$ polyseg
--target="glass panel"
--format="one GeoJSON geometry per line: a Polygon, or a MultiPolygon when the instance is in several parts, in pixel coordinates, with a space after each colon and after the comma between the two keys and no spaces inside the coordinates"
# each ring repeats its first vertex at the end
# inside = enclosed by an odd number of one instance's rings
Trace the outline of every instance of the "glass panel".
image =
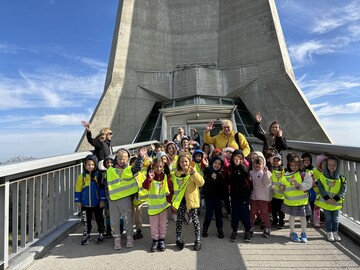
{"type": "Polygon", "coordinates": [[[149,141],[151,137],[152,131],[153,130],[147,131],[144,132],[143,130],[136,141],[137,142],[142,142],[149,141]]]}
{"type": "Polygon", "coordinates": [[[175,101],[175,105],[176,107],[179,106],[190,105],[194,104],[194,98],[190,98],[192,99],[187,99],[175,101]]]}
{"type": "Polygon", "coordinates": [[[240,112],[239,110],[239,113],[242,119],[244,124],[247,125],[254,125],[255,121],[251,114],[248,111],[244,112],[240,112]]]}
{"type": "Polygon", "coordinates": [[[253,126],[245,125],[245,127],[247,131],[247,132],[249,135],[250,136],[254,137],[253,136],[253,126]]]}
{"type": "Polygon", "coordinates": [[[243,125],[237,125],[237,128],[238,132],[242,133],[244,136],[248,136],[248,132],[247,131],[244,127],[243,125]]]}
{"type": "Polygon", "coordinates": [[[203,104],[212,105],[220,104],[220,100],[217,98],[199,98],[199,104],[203,104]]]}
{"type": "Polygon", "coordinates": [[[158,116],[158,114],[153,114],[155,115],[151,115],[148,119],[143,129],[143,130],[147,130],[152,129],[155,127],[158,116]]]}
{"type": "Polygon", "coordinates": [[[223,99],[221,100],[223,105],[232,105],[235,103],[231,100],[227,100],[223,99]]]}
{"type": "Polygon", "coordinates": [[[163,104],[163,108],[169,108],[174,106],[174,102],[172,100],[171,102],[165,103],[163,104]]]}
{"type": "Polygon", "coordinates": [[[152,135],[151,140],[156,140],[160,141],[161,128],[157,128],[154,130],[153,137],[152,135]]]}
{"type": "Polygon", "coordinates": [[[245,105],[242,101],[243,100],[239,99],[235,101],[235,103],[237,106],[238,104],[237,109],[243,111],[248,111],[245,105]]]}

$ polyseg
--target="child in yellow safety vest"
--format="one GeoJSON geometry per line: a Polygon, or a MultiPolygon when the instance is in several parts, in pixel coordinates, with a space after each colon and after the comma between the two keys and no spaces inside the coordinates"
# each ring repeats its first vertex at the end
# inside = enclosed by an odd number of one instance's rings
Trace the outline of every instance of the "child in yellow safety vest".
{"type": "Polygon", "coordinates": [[[158,250],[165,251],[165,241],[167,226],[167,210],[171,205],[171,196],[173,191],[171,178],[170,175],[170,171],[167,164],[160,158],[155,158],[151,165],[148,168],[147,175],[145,180],[142,185],[144,189],[148,190],[148,211],[150,223],[151,235],[152,239],[151,252],[155,252],[158,250]]]}
{"type": "Polygon", "coordinates": [[[311,210],[310,206],[308,202],[308,196],[306,191],[312,187],[312,179],[309,173],[301,172],[301,163],[300,158],[296,155],[291,155],[288,161],[287,167],[287,171],[284,175],[282,179],[280,187],[280,191],[284,191],[284,199],[283,204],[281,209],[284,213],[289,215],[290,239],[295,242],[300,242],[307,243],[307,238],[306,229],[307,223],[306,216],[311,214],[311,210]],[[300,217],[301,225],[301,236],[300,239],[295,231],[295,217],[300,217]]]}
{"type": "Polygon", "coordinates": [[[342,241],[338,234],[339,220],[339,211],[342,207],[347,188],[346,179],[344,176],[340,176],[339,171],[339,161],[336,157],[330,156],[327,160],[323,175],[322,174],[317,182],[317,184],[320,193],[315,201],[315,205],[323,209],[324,213],[327,236],[328,241],[332,242],[335,241],[342,241]]]}
{"type": "Polygon", "coordinates": [[[174,194],[172,198],[172,207],[177,210],[176,233],[176,244],[180,249],[184,248],[185,244],[181,237],[182,225],[186,210],[188,210],[194,224],[195,238],[194,250],[198,251],[201,249],[200,234],[200,224],[197,212],[197,210],[200,206],[199,187],[203,186],[204,182],[203,178],[196,170],[192,165],[191,167],[192,159],[189,153],[184,152],[179,155],[177,166],[177,171],[171,174],[174,190],[174,194]]]}

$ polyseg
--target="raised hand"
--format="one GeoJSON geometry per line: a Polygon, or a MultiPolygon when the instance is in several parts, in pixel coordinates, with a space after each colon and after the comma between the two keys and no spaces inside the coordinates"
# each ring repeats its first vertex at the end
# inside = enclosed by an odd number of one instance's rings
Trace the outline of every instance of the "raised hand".
{"type": "Polygon", "coordinates": [[[207,158],[205,156],[202,160],[202,162],[206,168],[207,167],[209,166],[209,162],[207,158]]]}
{"type": "Polygon", "coordinates": [[[257,112],[255,116],[257,122],[260,123],[262,119],[262,116],[260,112],[257,112]]]}
{"type": "Polygon", "coordinates": [[[143,147],[139,149],[139,156],[145,157],[147,155],[147,151],[146,147],[143,147]]]}
{"type": "Polygon", "coordinates": [[[148,174],[149,179],[152,180],[154,179],[155,175],[155,174],[154,170],[151,169],[148,174]]]}
{"type": "Polygon", "coordinates": [[[189,172],[191,175],[195,173],[196,171],[193,167],[189,166],[189,172]]]}
{"type": "Polygon", "coordinates": [[[90,131],[91,129],[90,123],[84,120],[80,123],[87,129],[85,130],[90,131]]]}
{"type": "Polygon", "coordinates": [[[209,131],[210,131],[214,128],[213,124],[214,126],[214,122],[213,121],[209,121],[207,125],[207,126],[206,130],[209,131]]]}

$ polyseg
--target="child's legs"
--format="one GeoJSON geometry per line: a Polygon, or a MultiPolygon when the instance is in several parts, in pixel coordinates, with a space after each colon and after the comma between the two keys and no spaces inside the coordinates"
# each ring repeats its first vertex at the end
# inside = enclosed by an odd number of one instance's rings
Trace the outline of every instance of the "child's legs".
{"type": "Polygon", "coordinates": [[[124,228],[126,231],[127,236],[132,235],[133,233],[133,220],[132,203],[131,196],[129,196],[118,200],[120,201],[119,208],[121,213],[124,220],[124,228]]]}
{"type": "Polygon", "coordinates": [[[159,223],[158,222],[159,230],[159,239],[165,239],[167,230],[167,210],[165,210],[158,215],[159,223]]]}
{"type": "Polygon", "coordinates": [[[119,204],[120,204],[120,200],[114,200],[116,201],[109,200],[109,209],[111,220],[110,218],[111,225],[113,232],[113,236],[116,237],[120,237],[120,220],[121,214],[119,204]]]}
{"type": "MultiPolygon", "coordinates": [[[[205,196],[205,203],[206,207],[205,212],[205,216],[203,226],[205,227],[209,227],[213,216],[214,208],[213,201],[211,197],[205,196]]],[[[221,201],[220,202],[221,204],[221,201]]]]}
{"type": "Polygon", "coordinates": [[[106,199],[105,202],[105,211],[106,225],[110,225],[110,215],[109,204],[109,200],[106,199]]]}
{"type": "Polygon", "coordinates": [[[179,239],[181,238],[182,225],[183,221],[185,215],[186,207],[184,204],[180,204],[179,209],[177,211],[176,229],[176,238],[179,239]]]}
{"type": "Polygon", "coordinates": [[[269,202],[268,201],[264,201],[258,200],[260,201],[257,201],[258,206],[260,210],[260,215],[265,227],[267,228],[271,228],[271,226],[268,211],[269,202]]]}
{"type": "Polygon", "coordinates": [[[243,202],[240,202],[240,216],[242,220],[242,224],[244,225],[245,231],[249,231],[251,227],[250,218],[249,202],[247,201],[243,202]]]}
{"type": "Polygon", "coordinates": [[[272,208],[273,222],[276,223],[277,223],[278,219],[280,221],[283,221],[285,216],[283,212],[282,213],[281,209],[283,202],[283,200],[281,199],[273,198],[271,204],[272,202],[272,208]]]}
{"type": "Polygon", "coordinates": [[[133,204],[133,212],[134,218],[136,229],[138,229],[142,228],[142,214],[141,209],[142,203],[141,205],[135,206],[133,204]]]}
{"type": "Polygon", "coordinates": [[[301,227],[301,232],[302,232],[306,233],[307,221],[306,216],[302,216],[300,217],[301,227]]]}
{"type": "Polygon", "coordinates": [[[190,209],[189,212],[191,217],[194,224],[195,241],[199,241],[200,239],[200,223],[197,212],[197,209],[190,209]]]}
{"type": "Polygon", "coordinates": [[[85,207],[86,214],[87,226],[87,234],[91,234],[90,233],[92,229],[91,218],[92,220],[93,207],[85,207]]]}
{"type": "Polygon", "coordinates": [[[289,221],[290,233],[295,232],[295,216],[289,215],[289,221]]]}
{"type": "Polygon", "coordinates": [[[255,216],[257,216],[259,210],[260,210],[259,208],[258,201],[254,200],[250,200],[250,220],[251,226],[254,226],[255,218],[255,216]]]}
{"type": "Polygon", "coordinates": [[[240,202],[234,198],[232,198],[231,201],[232,208],[231,215],[231,227],[234,233],[235,232],[236,232],[238,228],[239,217],[240,213],[240,202]]]}
{"type": "Polygon", "coordinates": [[[339,210],[334,210],[336,211],[331,211],[332,217],[331,222],[332,220],[332,232],[338,232],[339,222],[339,210]]]}
{"type": "Polygon", "coordinates": [[[151,233],[151,238],[154,240],[158,240],[159,238],[159,215],[153,215],[149,216],[149,217],[151,233]]]}
{"type": "Polygon", "coordinates": [[[318,206],[314,205],[313,216],[313,220],[315,224],[320,224],[320,208],[318,206]]]}
{"type": "Polygon", "coordinates": [[[100,233],[104,233],[104,224],[103,209],[98,206],[95,206],[93,210],[95,217],[98,229],[99,234],[100,233]]]}
{"type": "Polygon", "coordinates": [[[332,226],[332,212],[324,209],[324,214],[325,222],[326,230],[327,232],[331,232],[333,231],[332,226]]]}
{"type": "Polygon", "coordinates": [[[213,198],[213,205],[216,221],[216,225],[217,229],[222,229],[223,227],[222,213],[222,209],[221,198],[217,197],[213,198]]]}

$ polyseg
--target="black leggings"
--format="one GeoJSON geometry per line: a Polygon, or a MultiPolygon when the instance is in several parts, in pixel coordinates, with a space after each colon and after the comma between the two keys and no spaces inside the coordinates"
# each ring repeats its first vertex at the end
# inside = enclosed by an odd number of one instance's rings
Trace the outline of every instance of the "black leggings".
{"type": "MultiPolygon", "coordinates": [[[[177,212],[176,231],[176,238],[177,240],[181,239],[182,224],[185,216],[186,209],[186,205],[182,203],[179,208],[177,212]]],[[[200,239],[200,224],[197,212],[197,209],[190,209],[189,211],[193,224],[194,222],[195,241],[197,240],[198,242],[200,239]]]]}

